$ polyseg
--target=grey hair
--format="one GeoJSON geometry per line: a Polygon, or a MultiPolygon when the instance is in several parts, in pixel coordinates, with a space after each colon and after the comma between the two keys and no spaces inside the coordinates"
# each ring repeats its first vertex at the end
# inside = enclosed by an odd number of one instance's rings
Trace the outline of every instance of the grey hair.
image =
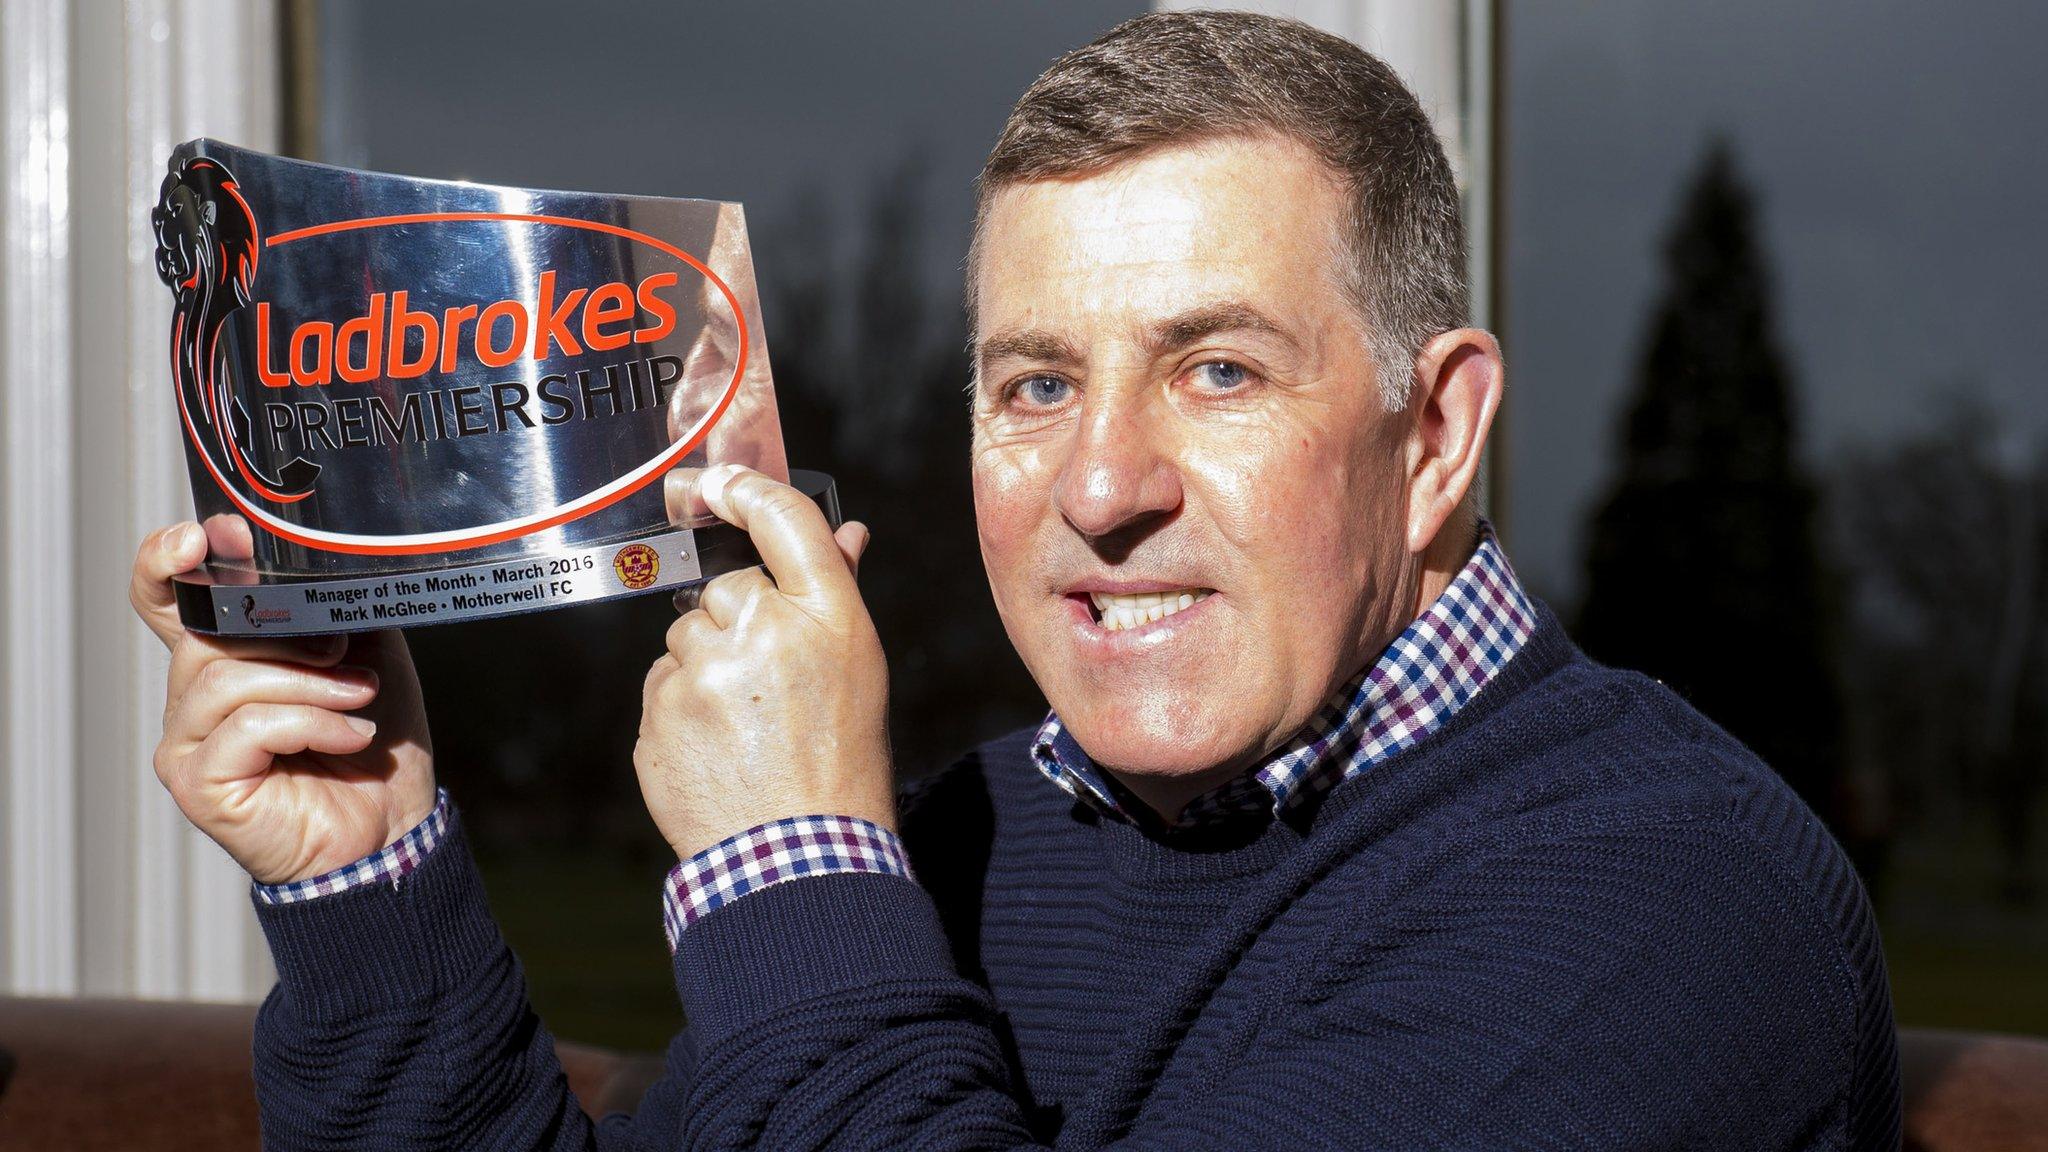
{"type": "Polygon", "coordinates": [[[1158,149],[1233,137],[1278,134],[1305,144],[1334,172],[1351,199],[1343,231],[1349,275],[1343,289],[1364,320],[1382,398],[1391,411],[1409,403],[1414,358],[1431,338],[1469,322],[1464,229],[1458,192],[1442,146],[1416,98],[1384,62],[1354,44],[1296,21],[1237,12],[1166,12],[1139,16],[1053,62],[1016,103],[978,179],[976,223],[966,272],[970,322],[978,324],[977,273],[982,234],[992,199],[1004,187],[1031,181],[1091,175],[1158,149]]]}

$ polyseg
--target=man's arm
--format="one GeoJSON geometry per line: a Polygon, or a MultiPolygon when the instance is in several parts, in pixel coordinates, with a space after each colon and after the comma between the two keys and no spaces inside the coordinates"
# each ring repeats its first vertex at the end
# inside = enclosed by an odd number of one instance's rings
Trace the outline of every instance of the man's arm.
{"type": "MultiPolygon", "coordinates": [[[[1427,886],[1368,924],[1349,925],[1272,1006],[1251,1042],[1226,1054],[1181,1052],[1172,1091],[1134,1116],[1071,1115],[1055,1146],[1155,1150],[1498,1148],[1877,1148],[1896,1143],[1896,1073],[1866,1041],[1889,1025],[1859,1018],[1872,1001],[1808,887],[1788,878],[1753,844],[1720,829],[1622,830],[1499,851],[1427,886]],[[1890,1111],[1862,1108],[1861,1079],[1890,1077],[1890,1111]]],[[[868,1149],[1036,1149],[982,990],[955,974],[930,901],[908,879],[874,875],[818,878],[771,888],[706,916],[682,935],[675,976],[702,1053],[678,1148],[868,1149]]]]}
{"type": "Polygon", "coordinates": [[[266,1146],[285,1148],[584,1148],[598,1145],[594,1131],[567,1088],[550,1036],[530,1007],[520,966],[491,918],[458,814],[451,809],[442,841],[397,883],[372,882],[299,902],[256,904],[280,980],[258,1013],[254,1072],[266,1146]]]}
{"type": "Polygon", "coordinates": [[[209,556],[247,557],[250,531],[240,518],[219,517],[154,533],[137,550],[130,600],[143,621],[171,651],[164,733],[154,760],[159,778],[189,820],[226,850],[256,881],[255,902],[280,972],[280,983],[259,1013],[255,1075],[266,1140],[271,1146],[318,1148],[582,1147],[594,1136],[567,1089],[548,1038],[529,1007],[518,966],[491,920],[456,814],[440,806],[420,690],[402,637],[395,632],[299,639],[230,639],[187,632],[177,618],[170,580],[209,556]]]}

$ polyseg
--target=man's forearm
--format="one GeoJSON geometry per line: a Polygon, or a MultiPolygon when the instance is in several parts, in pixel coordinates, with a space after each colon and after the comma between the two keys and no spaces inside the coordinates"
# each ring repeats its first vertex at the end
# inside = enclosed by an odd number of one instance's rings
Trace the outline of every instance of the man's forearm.
{"type": "MultiPolygon", "coordinates": [[[[699,1058],[682,1107],[677,1149],[755,1149],[788,1152],[913,1148],[934,1152],[1036,1152],[1067,1147],[1120,1152],[1275,1152],[1307,1146],[1352,1147],[1359,1134],[1335,1131],[1319,1144],[1304,1144],[1300,1133],[1318,1131],[1323,1097],[1293,1087],[1303,1070],[1341,1066],[1352,1055],[1339,1044],[1297,1058],[1289,1076],[1259,1080],[1248,1097],[1191,1099],[1170,1114],[1138,1120],[1115,1109],[1139,1083],[1108,1084],[1090,1105],[1034,1128],[1026,1091],[999,1035],[996,1007],[984,988],[958,975],[934,907],[924,891],[903,876],[847,873],[777,885],[707,915],[681,935],[674,971],[699,1058]]],[[[1133,1075],[1129,1068],[1104,1069],[1109,1081],[1133,1075]]]]}
{"type": "Polygon", "coordinates": [[[566,1086],[551,1041],[528,1002],[521,968],[492,920],[457,815],[451,813],[442,843],[396,884],[376,883],[298,903],[257,905],[279,972],[279,983],[259,1012],[255,1041],[255,1077],[266,1146],[295,1148],[581,1148],[595,1146],[595,1135],[566,1086]]]}
{"type": "Polygon", "coordinates": [[[706,916],[682,933],[675,959],[676,981],[700,1060],[683,1109],[682,1148],[1021,1148],[1034,1146],[994,1024],[994,1009],[984,989],[957,975],[930,898],[906,877],[874,873],[846,873],[802,879],[754,893],[706,916]]]}

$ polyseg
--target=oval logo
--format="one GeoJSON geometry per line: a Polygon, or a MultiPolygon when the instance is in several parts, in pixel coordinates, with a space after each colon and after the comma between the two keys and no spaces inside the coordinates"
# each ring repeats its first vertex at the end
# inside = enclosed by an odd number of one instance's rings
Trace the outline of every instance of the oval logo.
{"type": "MultiPolygon", "coordinates": [[[[432,310],[417,305],[401,290],[372,292],[367,313],[331,323],[322,318],[274,332],[267,302],[250,301],[258,254],[274,248],[350,231],[485,221],[569,228],[610,235],[651,249],[702,274],[730,312],[736,337],[732,377],[694,423],[661,451],[608,482],[548,507],[507,519],[442,531],[389,535],[332,531],[292,523],[262,505],[289,505],[313,493],[321,467],[301,456],[267,471],[253,466],[248,443],[253,423],[219,370],[218,324],[201,338],[198,322],[173,321],[174,367],[193,382],[177,390],[182,421],[199,459],[234,506],[255,524],[282,538],[318,550],[364,555],[426,555],[480,548],[544,531],[598,512],[646,488],[701,445],[740,391],[752,345],[743,309],[733,290],[702,261],[668,242],[617,224],[551,215],[480,212],[415,213],[332,222],[261,237],[230,176],[213,164],[221,191],[231,196],[229,219],[247,221],[247,255],[223,251],[236,261],[224,283],[240,291],[233,308],[248,310],[259,381],[241,381],[247,392],[410,379],[436,370],[445,375],[471,362],[495,370],[529,359],[630,347],[666,336],[676,325],[675,311],[658,290],[676,284],[677,273],[655,273],[634,284],[572,285],[542,271],[530,301],[506,300],[432,310]]],[[[421,416],[417,407],[394,411],[395,404],[373,414],[400,432],[421,416]]],[[[621,581],[633,588],[645,569],[636,562],[620,566],[621,581]]],[[[197,204],[208,228],[219,227],[220,210],[197,204]]]]}

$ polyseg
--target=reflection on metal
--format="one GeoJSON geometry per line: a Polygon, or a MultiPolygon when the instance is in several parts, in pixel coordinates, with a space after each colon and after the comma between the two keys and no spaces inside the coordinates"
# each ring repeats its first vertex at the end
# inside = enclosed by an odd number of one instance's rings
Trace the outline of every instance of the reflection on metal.
{"type": "Polygon", "coordinates": [[[727,203],[503,188],[338,169],[199,140],[176,149],[152,214],[159,274],[175,298],[169,354],[192,489],[217,561],[179,589],[187,625],[211,631],[289,634],[478,618],[653,590],[711,575],[696,563],[716,526],[669,522],[663,480],[673,469],[736,462],[779,477],[787,475],[741,208],[727,203]],[[630,562],[663,548],[660,570],[630,562]]]}

